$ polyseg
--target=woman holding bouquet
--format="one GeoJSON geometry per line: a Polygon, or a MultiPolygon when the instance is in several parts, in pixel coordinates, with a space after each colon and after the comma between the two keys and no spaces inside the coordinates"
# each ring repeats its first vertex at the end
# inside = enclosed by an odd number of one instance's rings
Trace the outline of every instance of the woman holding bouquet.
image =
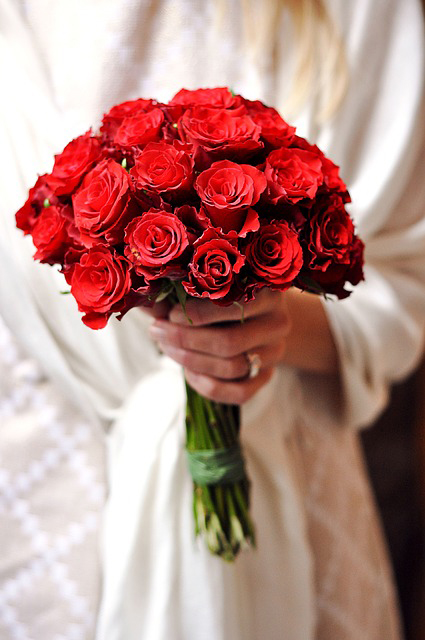
{"type": "Polygon", "coordinates": [[[417,0],[377,3],[370,0],[228,2],[105,0],[100,7],[93,1],[0,1],[1,78],[7,94],[1,101],[2,192],[1,245],[1,313],[27,351],[39,360],[60,389],[97,426],[105,429],[109,455],[109,494],[105,511],[102,552],[103,586],[96,636],[98,640],[256,640],[260,638],[295,640],[379,640],[400,638],[390,572],[358,446],[357,430],[371,422],[385,404],[390,383],[408,373],[421,355],[425,312],[425,255],[424,192],[418,169],[423,158],[423,36],[421,8],[417,0]],[[241,310],[238,306],[217,307],[208,300],[188,300],[185,312],[162,302],[153,308],[154,320],[136,308],[98,333],[83,327],[73,299],[55,295],[64,288],[61,275],[32,263],[32,249],[14,228],[13,214],[22,204],[37,172],[43,171],[63,143],[87,130],[114,104],[140,96],[168,101],[180,88],[227,86],[248,98],[266,102],[286,115],[292,107],[297,133],[317,145],[338,165],[351,193],[353,219],[366,246],[365,281],[340,303],[296,291],[262,291],[241,310]],[[257,549],[245,551],[229,566],[192,539],[191,483],[184,460],[184,393],[181,364],[190,385],[207,398],[242,405],[241,436],[251,484],[252,516],[257,528],[257,549]]]}

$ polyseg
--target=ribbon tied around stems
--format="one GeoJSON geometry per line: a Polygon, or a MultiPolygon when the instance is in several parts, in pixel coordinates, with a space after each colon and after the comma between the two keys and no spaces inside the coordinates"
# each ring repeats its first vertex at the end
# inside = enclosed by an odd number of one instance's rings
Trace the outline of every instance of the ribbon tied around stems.
{"type": "Polygon", "coordinates": [[[236,445],[228,448],[189,451],[191,450],[186,449],[189,471],[194,482],[199,485],[222,485],[237,482],[244,479],[246,477],[243,458],[240,446],[236,445]]]}

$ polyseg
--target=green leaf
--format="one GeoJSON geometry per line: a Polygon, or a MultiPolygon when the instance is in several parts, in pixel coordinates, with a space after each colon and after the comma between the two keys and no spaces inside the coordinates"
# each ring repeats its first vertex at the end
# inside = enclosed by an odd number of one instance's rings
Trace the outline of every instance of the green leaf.
{"type": "Polygon", "coordinates": [[[66,290],[68,291],[60,291],[60,294],[63,295],[71,294],[71,290],[66,290]]]}
{"type": "Polygon", "coordinates": [[[164,300],[173,292],[174,288],[172,283],[168,281],[164,286],[160,293],[155,297],[155,302],[160,302],[164,300]]]}
{"type": "Polygon", "coordinates": [[[173,283],[177,298],[181,306],[186,319],[190,324],[194,324],[190,318],[187,314],[186,309],[187,293],[184,288],[180,281],[174,281],[173,283]]]}
{"type": "Polygon", "coordinates": [[[325,296],[326,294],[325,290],[316,282],[310,277],[304,274],[300,274],[297,279],[303,288],[310,292],[325,296]]]}

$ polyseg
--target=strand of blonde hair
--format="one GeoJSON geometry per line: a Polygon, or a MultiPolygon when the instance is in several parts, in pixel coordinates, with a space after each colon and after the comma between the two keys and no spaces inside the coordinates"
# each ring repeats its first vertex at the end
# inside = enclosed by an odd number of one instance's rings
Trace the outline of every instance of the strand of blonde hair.
{"type": "MultiPolygon", "coordinates": [[[[240,0],[242,12],[246,46],[248,52],[252,58],[259,59],[261,52],[271,40],[277,46],[282,18],[287,16],[292,22],[294,31],[296,64],[295,64],[292,85],[285,108],[285,114],[295,114],[310,97],[317,98],[318,106],[316,116],[318,121],[322,121],[332,116],[336,111],[344,96],[347,87],[348,71],[344,44],[335,22],[330,15],[323,0],[261,0],[261,12],[258,12],[257,0],[240,0]]],[[[228,0],[216,0],[216,15],[217,25],[221,24],[225,16],[228,0]]]]}

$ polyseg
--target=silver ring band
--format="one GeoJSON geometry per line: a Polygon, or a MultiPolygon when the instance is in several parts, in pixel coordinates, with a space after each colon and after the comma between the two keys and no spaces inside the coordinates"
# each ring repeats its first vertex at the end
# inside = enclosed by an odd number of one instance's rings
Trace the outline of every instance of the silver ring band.
{"type": "Polygon", "coordinates": [[[249,368],[247,376],[248,379],[252,379],[258,376],[261,368],[261,364],[262,364],[260,355],[257,353],[245,353],[245,355],[249,368]]]}

